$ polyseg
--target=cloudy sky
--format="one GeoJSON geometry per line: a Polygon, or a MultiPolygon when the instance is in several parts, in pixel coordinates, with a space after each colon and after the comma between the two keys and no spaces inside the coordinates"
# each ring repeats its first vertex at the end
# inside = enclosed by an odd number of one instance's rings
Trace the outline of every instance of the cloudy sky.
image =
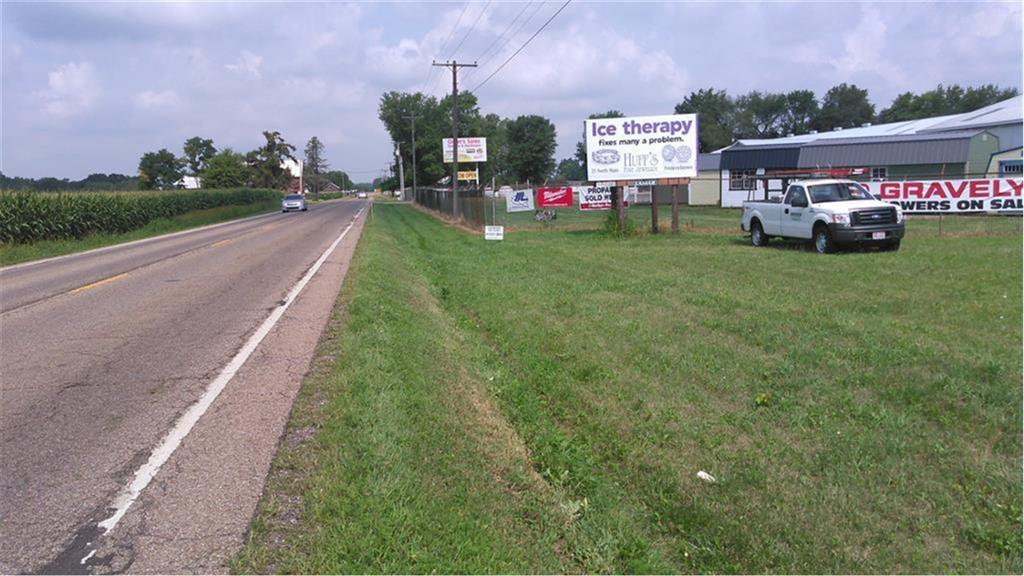
{"type": "Polygon", "coordinates": [[[429,64],[434,59],[479,60],[480,68],[460,76],[460,88],[476,91],[482,112],[511,117],[529,113],[548,116],[558,128],[558,159],[571,155],[586,115],[613,108],[631,115],[666,114],[691,91],[711,86],[735,94],[752,90],[783,91],[808,88],[820,95],[843,81],[866,88],[879,110],[901,91],[924,91],[940,84],[1022,86],[1022,15],[1020,2],[950,3],[720,3],[664,2],[653,4],[573,1],[537,38],[491,80],[473,90],[560,8],[563,2],[518,2],[284,3],[250,2],[161,3],[125,2],[24,3],[2,2],[2,171],[10,176],[82,178],[94,172],[135,174],[141,154],[166,147],[179,155],[185,139],[199,135],[242,153],[261,144],[261,130],[278,130],[299,149],[314,134],[324,142],[331,167],[346,170],[356,181],[369,181],[387,165],[393,148],[377,116],[378,100],[384,91],[425,91],[439,96],[451,88],[450,74],[429,64]]]}

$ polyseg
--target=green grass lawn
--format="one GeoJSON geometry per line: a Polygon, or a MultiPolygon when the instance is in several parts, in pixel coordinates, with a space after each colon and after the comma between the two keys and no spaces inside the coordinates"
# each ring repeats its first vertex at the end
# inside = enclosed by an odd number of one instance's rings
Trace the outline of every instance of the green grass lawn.
{"type": "Polygon", "coordinates": [[[58,256],[151,237],[239,218],[280,210],[280,200],[273,200],[249,205],[227,206],[189,212],[175,217],[158,219],[141,228],[122,234],[92,234],[78,240],[45,240],[27,244],[0,244],[0,266],[6,266],[28,261],[58,256]]]}
{"type": "Polygon", "coordinates": [[[239,572],[363,573],[368,572],[914,572],[1021,573],[1022,244],[1015,220],[1000,230],[938,236],[931,221],[912,221],[900,252],[821,255],[803,249],[751,248],[721,211],[707,210],[707,223],[721,218],[723,226],[695,225],[698,232],[614,240],[588,231],[512,231],[499,243],[450,228],[408,206],[378,205],[367,227],[310,376],[302,389],[246,545],[233,566],[239,572]],[[712,474],[716,484],[697,479],[699,470],[712,474]]]}

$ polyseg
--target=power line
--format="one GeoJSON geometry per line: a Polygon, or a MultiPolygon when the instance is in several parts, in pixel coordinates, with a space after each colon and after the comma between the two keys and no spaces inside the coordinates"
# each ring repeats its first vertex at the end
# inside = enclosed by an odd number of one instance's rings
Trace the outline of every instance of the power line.
{"type": "Polygon", "coordinates": [[[450,56],[453,60],[457,54],[459,50],[468,38],[472,32],[490,4],[492,0],[488,0],[477,16],[470,28],[456,47],[453,51],[450,56]]]}
{"type": "MultiPolygon", "coordinates": [[[[471,0],[466,0],[454,25],[448,37],[437,54],[438,55],[444,52],[444,51],[454,34],[471,0]]],[[[425,89],[428,82],[433,71],[434,67],[432,65],[428,70],[428,74],[423,84],[423,88],[425,89]]],[[[431,87],[432,92],[435,85],[436,87],[436,81],[431,87]]]]}
{"type": "MultiPolygon", "coordinates": [[[[495,51],[491,52],[491,48],[500,41],[513,26],[519,18],[533,3],[531,0],[516,17],[506,30],[489,46],[477,61],[481,62],[481,67],[485,66],[495,57],[501,54],[508,45],[529,23],[542,7],[544,3],[543,0],[534,6],[533,10],[505,40],[495,51]]],[[[466,77],[467,82],[482,67],[469,72],[466,77]]]]}
{"type": "Polygon", "coordinates": [[[507,59],[493,72],[482,82],[476,85],[471,91],[475,92],[485,84],[500,71],[517,55],[542,31],[546,28],[555,17],[557,17],[572,0],[566,0],[562,6],[515,52],[507,59]]]}
{"type": "Polygon", "coordinates": [[[482,62],[484,58],[497,43],[501,41],[507,33],[529,7],[533,3],[532,0],[524,5],[522,9],[505,29],[481,54],[475,61],[482,62]]]}

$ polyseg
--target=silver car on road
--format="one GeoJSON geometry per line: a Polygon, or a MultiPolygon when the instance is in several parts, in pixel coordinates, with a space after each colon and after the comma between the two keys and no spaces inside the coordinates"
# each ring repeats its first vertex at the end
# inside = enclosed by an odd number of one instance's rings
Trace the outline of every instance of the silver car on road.
{"type": "Polygon", "coordinates": [[[304,196],[300,194],[289,194],[283,199],[281,207],[283,212],[296,211],[306,211],[307,207],[306,200],[304,196]]]}

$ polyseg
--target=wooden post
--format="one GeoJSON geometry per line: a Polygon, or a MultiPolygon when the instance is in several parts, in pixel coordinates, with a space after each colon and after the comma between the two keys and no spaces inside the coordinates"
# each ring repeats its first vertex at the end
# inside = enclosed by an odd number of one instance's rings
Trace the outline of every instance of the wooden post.
{"type": "Polygon", "coordinates": [[[658,209],[657,186],[652,186],[651,197],[651,208],[652,212],[651,219],[651,230],[652,234],[658,234],[659,230],[658,217],[658,209]]]}
{"type": "Polygon", "coordinates": [[[672,206],[672,234],[679,234],[679,206],[680,202],[679,191],[679,184],[672,184],[673,203],[672,206]]]}
{"type": "Polygon", "coordinates": [[[624,232],[625,224],[624,193],[625,187],[618,184],[612,187],[612,197],[613,207],[616,211],[617,217],[617,229],[620,234],[624,232]]]}

